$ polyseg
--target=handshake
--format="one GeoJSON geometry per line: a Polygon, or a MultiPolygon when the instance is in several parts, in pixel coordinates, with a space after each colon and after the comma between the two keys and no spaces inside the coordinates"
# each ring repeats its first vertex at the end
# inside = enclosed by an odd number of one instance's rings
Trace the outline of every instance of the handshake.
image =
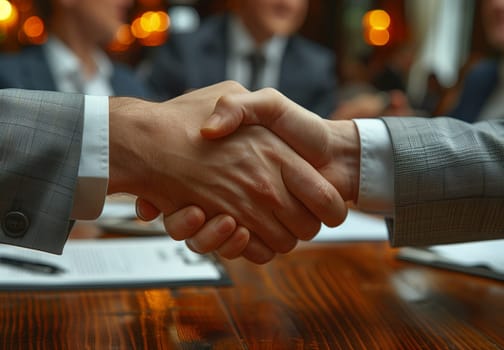
{"type": "Polygon", "coordinates": [[[278,253],[286,253],[293,249],[299,240],[310,240],[319,230],[322,222],[329,226],[336,226],[343,222],[347,214],[346,201],[356,201],[359,188],[360,146],[358,133],[353,121],[332,121],[323,119],[294,103],[272,88],[251,93],[235,82],[225,82],[195,91],[162,103],[155,103],[129,98],[110,98],[110,176],[108,193],[128,192],[138,196],[137,212],[140,219],[151,220],[163,213],[166,231],[176,240],[185,240],[191,250],[201,253],[215,251],[224,257],[230,259],[242,256],[256,263],[267,263],[278,253]]]}

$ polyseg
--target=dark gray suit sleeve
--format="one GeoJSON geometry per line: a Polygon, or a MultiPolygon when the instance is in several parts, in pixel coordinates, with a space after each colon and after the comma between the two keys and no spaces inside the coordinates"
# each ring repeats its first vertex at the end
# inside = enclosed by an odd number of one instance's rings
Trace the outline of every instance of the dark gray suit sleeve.
{"type": "Polygon", "coordinates": [[[425,119],[421,118],[384,118],[392,140],[395,171],[395,203],[393,227],[391,231],[391,242],[394,246],[409,245],[427,245],[504,238],[504,120],[471,124],[448,118],[425,119]]]}
{"type": "Polygon", "coordinates": [[[0,235],[0,243],[4,243],[43,250],[54,253],[61,253],[69,231],[69,220],[78,173],[83,125],[84,95],[37,91],[9,90],[0,90],[0,218],[1,222],[0,235]]]}

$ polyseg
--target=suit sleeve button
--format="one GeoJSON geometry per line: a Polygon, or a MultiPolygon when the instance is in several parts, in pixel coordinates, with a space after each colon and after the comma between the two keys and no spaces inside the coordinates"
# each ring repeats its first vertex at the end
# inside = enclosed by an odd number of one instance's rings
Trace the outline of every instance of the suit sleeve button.
{"type": "Polygon", "coordinates": [[[30,224],[28,218],[24,213],[17,211],[12,211],[7,213],[4,217],[2,221],[2,227],[6,235],[11,237],[16,238],[22,237],[26,233],[28,229],[30,224]]]}

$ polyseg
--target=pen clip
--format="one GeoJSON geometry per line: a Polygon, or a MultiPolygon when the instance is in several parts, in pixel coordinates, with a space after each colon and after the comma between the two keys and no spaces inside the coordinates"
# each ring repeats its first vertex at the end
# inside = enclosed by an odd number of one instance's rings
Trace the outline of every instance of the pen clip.
{"type": "Polygon", "coordinates": [[[30,260],[23,258],[8,256],[0,256],[0,264],[6,265],[10,267],[18,268],[28,272],[46,274],[59,274],[65,271],[61,268],[52,264],[47,263],[38,261],[30,260]]]}

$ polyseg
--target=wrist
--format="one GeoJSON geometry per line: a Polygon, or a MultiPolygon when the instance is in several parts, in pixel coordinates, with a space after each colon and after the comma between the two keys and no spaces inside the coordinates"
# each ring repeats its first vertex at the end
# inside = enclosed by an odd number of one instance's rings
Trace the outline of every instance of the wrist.
{"type": "Polygon", "coordinates": [[[351,201],[356,202],[358,198],[360,173],[360,158],[361,148],[358,130],[353,121],[332,121],[328,120],[330,137],[328,150],[331,156],[330,166],[325,170],[329,173],[325,175],[329,180],[338,190],[345,201],[351,201]]]}
{"type": "Polygon", "coordinates": [[[150,117],[148,105],[152,103],[138,99],[122,97],[111,97],[109,100],[109,182],[108,193],[126,192],[138,195],[142,186],[142,174],[145,170],[147,165],[145,161],[147,155],[141,151],[146,149],[145,142],[148,142],[148,135],[151,135],[153,125],[150,121],[150,117]]]}

